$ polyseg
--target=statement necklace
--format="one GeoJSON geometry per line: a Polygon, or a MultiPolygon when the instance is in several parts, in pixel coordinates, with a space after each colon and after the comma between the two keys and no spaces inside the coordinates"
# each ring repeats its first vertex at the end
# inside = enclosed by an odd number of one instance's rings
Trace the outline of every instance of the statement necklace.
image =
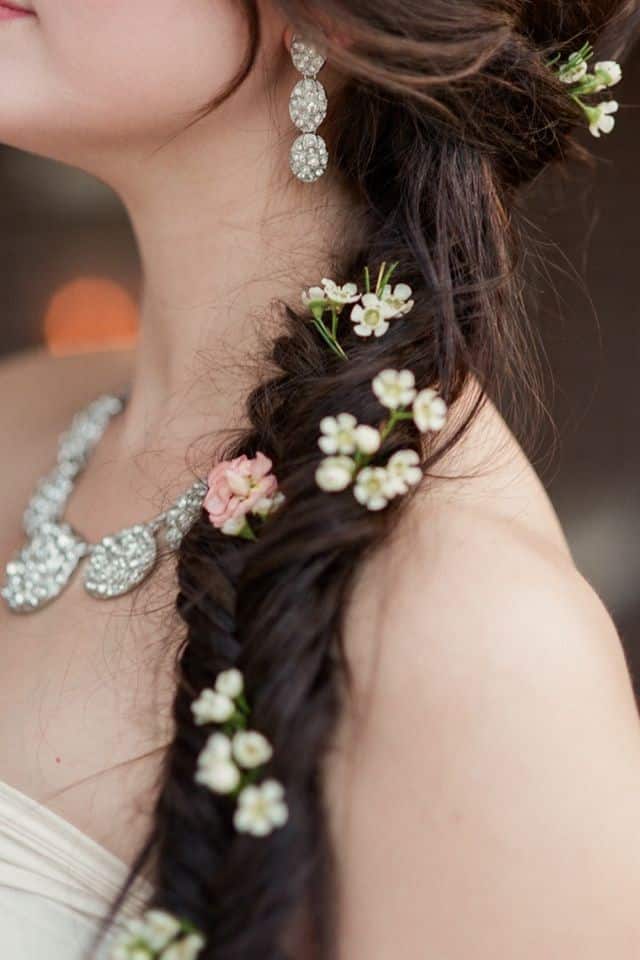
{"type": "Polygon", "coordinates": [[[28,541],[6,568],[6,582],[0,593],[10,609],[17,613],[35,612],[60,595],[67,586],[81,561],[87,559],[83,574],[85,591],[99,599],[110,599],[126,594],[138,586],[154,569],[158,555],[158,538],[162,534],[167,547],[177,550],[183,536],[199,516],[207,490],[206,482],[197,481],[163,513],[146,523],[138,524],[106,537],[94,544],[85,541],[63,518],[77,478],[86,466],[91,454],[103,436],[110,421],[124,409],[125,398],[107,395],[99,398],[75,416],[70,428],[60,439],[56,467],[41,480],[24,513],[23,524],[28,541]]]}

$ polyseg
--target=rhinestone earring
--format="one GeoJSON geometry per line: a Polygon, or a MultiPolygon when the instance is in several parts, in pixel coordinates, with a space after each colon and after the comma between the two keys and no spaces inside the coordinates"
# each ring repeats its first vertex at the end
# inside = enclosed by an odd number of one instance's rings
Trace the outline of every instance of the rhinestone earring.
{"type": "Polygon", "coordinates": [[[316,131],[326,118],[328,102],[325,87],[315,78],[327,61],[315,46],[295,36],[291,46],[291,55],[294,66],[303,78],[298,81],[291,94],[289,109],[291,120],[301,133],[294,142],[290,154],[290,165],[292,173],[302,182],[313,183],[323,176],[328,166],[328,152],[326,142],[316,131]]]}

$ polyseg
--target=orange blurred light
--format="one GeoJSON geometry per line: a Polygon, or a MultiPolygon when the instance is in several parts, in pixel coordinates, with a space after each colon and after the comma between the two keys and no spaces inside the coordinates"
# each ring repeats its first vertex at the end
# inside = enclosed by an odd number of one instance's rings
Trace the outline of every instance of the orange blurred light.
{"type": "Polygon", "coordinates": [[[47,346],[54,355],[62,355],[108,349],[120,349],[132,346],[136,340],[138,328],[138,309],[131,295],[119,284],[109,279],[98,277],[81,277],[65,284],[54,293],[47,306],[44,319],[44,333],[47,346]]]}

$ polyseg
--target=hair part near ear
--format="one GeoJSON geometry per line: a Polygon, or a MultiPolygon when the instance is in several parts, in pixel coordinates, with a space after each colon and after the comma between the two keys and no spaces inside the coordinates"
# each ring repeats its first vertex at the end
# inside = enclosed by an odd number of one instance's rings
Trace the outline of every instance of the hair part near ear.
{"type": "MultiPolygon", "coordinates": [[[[389,0],[281,0],[279,6],[300,35],[323,38],[320,24],[338,23],[342,46],[325,39],[330,62],[348,78],[332,119],[331,162],[352,186],[367,238],[347,262],[335,264],[339,282],[358,278],[365,266],[399,261],[398,275],[415,290],[416,308],[380,340],[359,341],[343,316],[339,337],[350,358],[346,364],[328,350],[306,318],[287,308],[287,328],[273,345],[274,377],[256,387],[247,402],[251,426],[227,455],[265,453],[272,461],[287,503],[254,544],[226,537],[202,518],[185,538],[180,552],[178,610],[187,630],[179,655],[180,680],[175,702],[175,738],[168,752],[153,832],[133,874],[152,861],[157,889],[155,904],[194,923],[207,939],[202,960],[273,960],[286,956],[287,932],[308,904],[316,955],[332,956],[335,928],[332,858],[322,794],[322,762],[335,730],[342,697],[349,694],[340,634],[355,571],[371,550],[379,546],[396,518],[399,500],[381,514],[368,513],[349,493],[326,495],[315,484],[319,420],[349,410],[362,423],[378,424],[382,411],[371,391],[371,379],[385,367],[412,369],[419,389],[435,385],[450,406],[472,377],[492,396],[515,371],[522,382],[526,366],[516,210],[517,193],[545,167],[577,152],[570,133],[581,115],[546,63],[553,52],[569,53],[584,41],[599,42],[605,25],[629,15],[636,4],[614,0],[479,0],[405,2],[389,0]],[[274,745],[272,772],[286,787],[291,819],[285,828],[260,841],[235,833],[230,802],[194,784],[194,770],[208,733],[194,723],[190,703],[231,665],[243,671],[254,724],[274,745]]],[[[444,450],[425,449],[413,424],[403,424],[382,447],[383,457],[410,446],[420,451],[427,474],[444,450]]],[[[254,3],[244,3],[250,13],[252,58],[259,29],[254,3]]],[[[459,440],[467,421],[448,443],[459,440]]],[[[300,278],[301,287],[318,278],[300,278]]]]}

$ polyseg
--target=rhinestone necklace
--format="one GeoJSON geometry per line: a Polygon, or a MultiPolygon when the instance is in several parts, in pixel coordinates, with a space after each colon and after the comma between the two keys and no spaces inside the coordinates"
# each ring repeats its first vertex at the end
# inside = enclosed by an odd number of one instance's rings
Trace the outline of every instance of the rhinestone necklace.
{"type": "Polygon", "coordinates": [[[103,436],[111,419],[124,410],[125,397],[107,395],[99,398],[75,416],[69,430],[60,437],[56,467],[41,480],[24,513],[23,524],[28,541],[6,568],[6,582],[0,593],[11,611],[18,613],[36,612],[63,592],[82,559],[89,559],[83,570],[84,590],[97,599],[108,599],[124,595],[142,583],[155,567],[158,554],[158,539],[161,533],[169,549],[177,550],[182,538],[200,514],[207,488],[203,481],[197,481],[163,513],[146,523],[138,524],[106,537],[94,544],[85,541],[63,518],[78,475],[84,470],[91,454],[103,436]]]}

